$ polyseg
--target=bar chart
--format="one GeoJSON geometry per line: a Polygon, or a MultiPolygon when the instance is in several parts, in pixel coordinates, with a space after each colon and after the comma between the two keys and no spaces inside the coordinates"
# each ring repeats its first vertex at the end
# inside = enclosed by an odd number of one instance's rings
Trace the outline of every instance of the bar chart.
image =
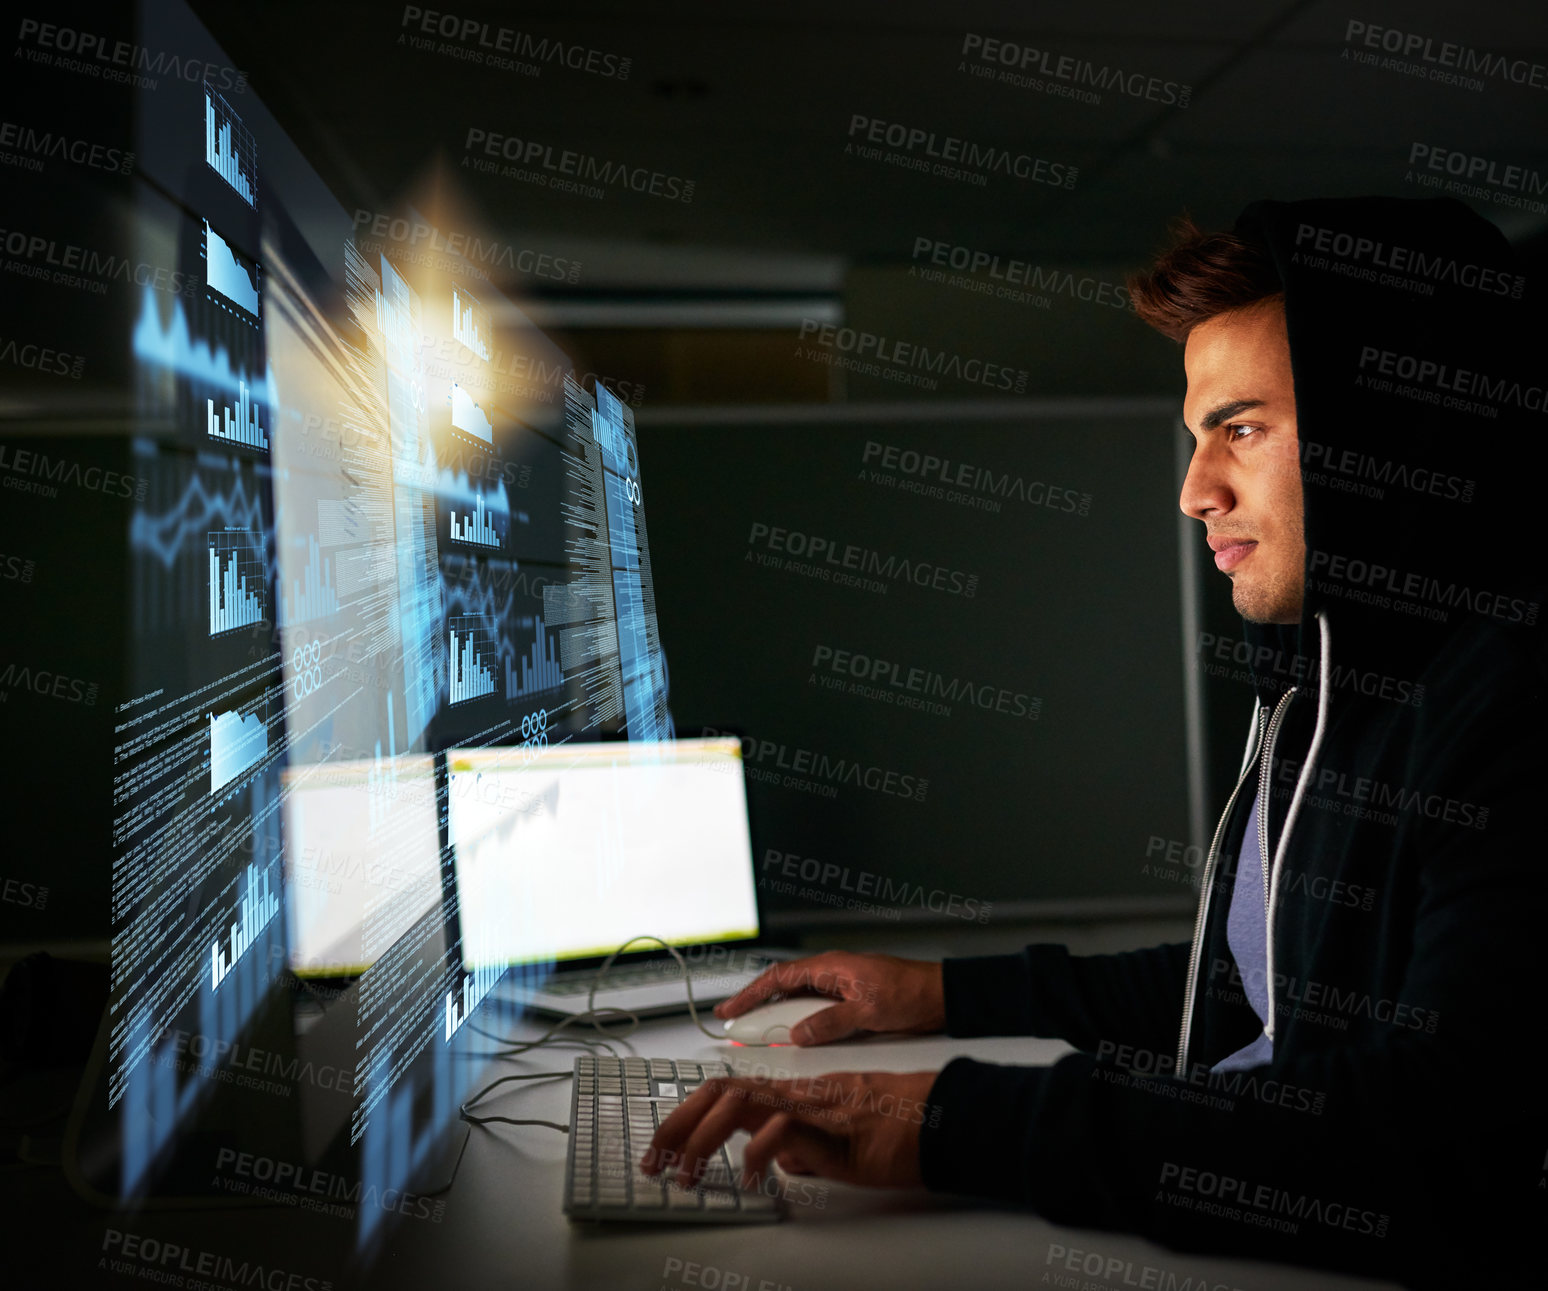
{"type": "MultiPolygon", "coordinates": [[[[317,537],[309,533],[304,540],[307,558],[300,578],[289,579],[289,589],[280,591],[279,621],[283,625],[288,626],[337,613],[341,605],[333,579],[332,560],[322,557],[317,537]]],[[[302,545],[298,538],[296,546],[302,545]]]]}
{"type": "Polygon", "coordinates": [[[519,660],[506,659],[505,664],[507,698],[513,700],[532,696],[555,689],[563,685],[564,678],[559,659],[559,634],[549,634],[542,617],[530,616],[520,620],[517,625],[534,633],[532,643],[525,657],[519,660]]]}
{"type": "Polygon", "coordinates": [[[207,399],[207,428],[209,437],[229,443],[241,444],[256,449],[268,449],[269,442],[259,420],[259,404],[253,400],[247,383],[239,378],[237,399],[231,404],[223,403],[218,411],[213,397],[207,399]]]}
{"type": "Polygon", "coordinates": [[[499,548],[500,538],[486,509],[483,495],[475,497],[474,511],[471,515],[464,513],[460,520],[457,510],[450,511],[450,539],[458,541],[491,548],[499,548]]]}
{"type": "Polygon", "coordinates": [[[266,724],[261,714],[254,713],[243,716],[238,710],[210,714],[210,755],[211,793],[216,792],[258,762],[268,750],[266,724]]]}
{"type": "Polygon", "coordinates": [[[230,971],[279,910],[278,895],[272,891],[267,866],[260,875],[256,863],[249,863],[242,882],[244,890],[239,900],[237,918],[230,924],[227,936],[227,945],[223,950],[221,937],[211,943],[212,989],[218,989],[230,971]]]}
{"type": "Polygon", "coordinates": [[[250,314],[255,320],[259,313],[258,269],[256,264],[242,256],[227,243],[206,219],[204,223],[205,239],[206,280],[211,291],[250,314]]]}
{"type": "Polygon", "coordinates": [[[454,338],[486,362],[490,357],[489,339],[491,328],[488,313],[470,293],[460,286],[454,285],[452,297],[453,323],[454,338]]]}
{"type": "Polygon", "coordinates": [[[209,589],[209,633],[212,637],[263,621],[265,577],[261,535],[249,530],[221,530],[208,533],[209,589]]]}
{"type": "Polygon", "coordinates": [[[207,164],[250,206],[255,206],[256,149],[251,135],[223,97],[205,83],[205,156],[207,164]]]}
{"type": "Polygon", "coordinates": [[[446,993],[445,1000],[445,1038],[448,1042],[498,981],[505,970],[505,965],[488,964],[462,973],[459,987],[446,993]]]}
{"type": "Polygon", "coordinates": [[[476,616],[456,616],[449,619],[449,702],[453,705],[498,693],[494,670],[487,661],[493,653],[486,628],[476,616]]]}

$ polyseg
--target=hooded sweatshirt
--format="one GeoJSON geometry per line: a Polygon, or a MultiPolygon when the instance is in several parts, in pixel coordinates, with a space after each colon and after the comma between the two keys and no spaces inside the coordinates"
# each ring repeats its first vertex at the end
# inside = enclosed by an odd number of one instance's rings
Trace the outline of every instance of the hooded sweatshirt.
{"type": "Polygon", "coordinates": [[[1546,856],[1539,824],[1545,757],[1542,547],[1533,540],[1540,444],[1548,425],[1541,300],[1500,231],[1455,200],[1366,198],[1252,204],[1235,230],[1267,247],[1281,276],[1295,393],[1307,548],[1303,613],[1297,625],[1245,624],[1257,692],[1238,786],[1225,805],[1204,868],[1194,943],[1077,958],[1058,945],[1030,945],[1022,953],[945,961],[947,1029],[951,1035],[1024,1034],[1065,1039],[1079,1050],[1049,1067],[1011,1067],[957,1058],[937,1076],[919,1145],[928,1187],[1027,1206],[1062,1224],[1134,1231],[1173,1248],[1317,1264],[1436,1286],[1482,1285],[1487,1275],[1541,1274],[1548,1148],[1540,1072],[1546,856]],[[1226,941],[1236,866],[1253,802],[1267,931],[1264,962],[1238,965],[1226,941]],[[1245,1070],[1210,1070],[1268,1030],[1270,1061],[1245,1070]],[[1267,986],[1267,1027],[1247,999],[1251,986],[1267,986]]]}

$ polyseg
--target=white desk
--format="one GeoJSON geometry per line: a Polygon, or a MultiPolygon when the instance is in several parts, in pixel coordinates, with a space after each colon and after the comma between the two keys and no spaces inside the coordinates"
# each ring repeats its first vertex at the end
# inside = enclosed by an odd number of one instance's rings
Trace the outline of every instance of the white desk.
{"type": "MultiPolygon", "coordinates": [[[[761,1225],[571,1224],[561,1213],[566,1137],[545,1127],[475,1126],[440,1224],[402,1222],[369,1284],[374,1287],[586,1289],[657,1291],[822,1291],[826,1289],[904,1291],[913,1288],[1084,1287],[1094,1291],[1169,1284],[1162,1274],[1143,1278],[1146,1265],[1204,1285],[1256,1291],[1393,1286],[1298,1268],[1178,1254],[1139,1238],[1059,1227],[1029,1213],[1005,1211],[915,1191],[869,1190],[826,1183],[825,1204],[791,1204],[787,1222],[761,1225]],[[1124,1262],[1125,1270],[1090,1279],[1053,1258],[1061,1247],[1124,1262]]],[[[845,1070],[936,1070],[957,1054],[1006,1063],[1046,1063],[1069,1050],[1060,1042],[1020,1039],[880,1039],[816,1048],[739,1049],[707,1038],[682,1017],[647,1021],[619,1051],[659,1057],[766,1062],[798,1076],[845,1070]]],[[[479,1110],[506,1115],[568,1121],[569,1081],[554,1080],[491,1096],[479,1110]]],[[[521,1060],[497,1064],[488,1075],[569,1068],[579,1050],[535,1051],[521,1060]]]]}

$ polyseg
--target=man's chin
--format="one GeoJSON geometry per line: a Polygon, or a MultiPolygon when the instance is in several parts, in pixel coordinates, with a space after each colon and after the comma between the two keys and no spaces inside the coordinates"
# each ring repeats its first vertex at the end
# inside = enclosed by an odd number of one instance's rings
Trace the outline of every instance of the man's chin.
{"type": "Polygon", "coordinates": [[[1233,603],[1239,614],[1249,622],[1266,625],[1291,625],[1299,623],[1301,618],[1301,601],[1285,597],[1273,597],[1254,593],[1254,589],[1238,583],[1233,585],[1233,603]]]}

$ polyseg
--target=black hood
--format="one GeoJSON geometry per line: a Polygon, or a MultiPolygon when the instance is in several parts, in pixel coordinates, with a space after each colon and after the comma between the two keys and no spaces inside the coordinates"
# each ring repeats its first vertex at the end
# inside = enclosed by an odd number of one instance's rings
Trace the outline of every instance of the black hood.
{"type": "Polygon", "coordinates": [[[1255,203],[1242,212],[1234,231],[1267,247],[1283,282],[1300,443],[1306,551],[1304,610],[1299,625],[1245,625],[1248,641],[1296,664],[1256,670],[1259,697],[1269,702],[1300,675],[1315,681],[1320,648],[1319,612],[1326,615],[1334,674],[1413,677],[1452,633],[1476,622],[1525,629],[1536,623],[1541,558],[1530,542],[1530,511],[1548,412],[1544,406],[1542,328],[1529,311],[1540,307],[1509,243],[1494,225],[1454,199],[1357,198],[1255,203]]]}

